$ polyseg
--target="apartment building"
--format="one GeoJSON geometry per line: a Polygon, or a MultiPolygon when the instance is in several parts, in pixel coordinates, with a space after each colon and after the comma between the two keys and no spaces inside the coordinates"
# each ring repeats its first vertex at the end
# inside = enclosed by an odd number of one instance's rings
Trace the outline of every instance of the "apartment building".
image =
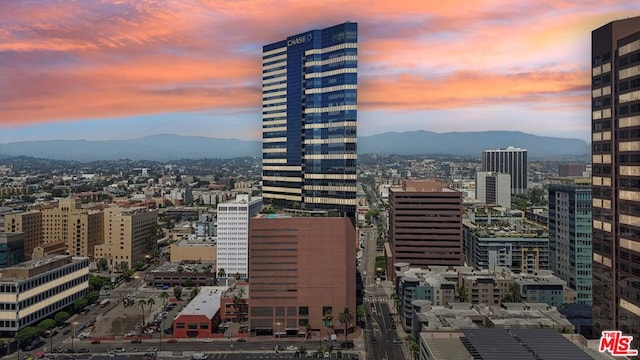
{"type": "Polygon", "coordinates": [[[40,211],[31,211],[27,212],[6,214],[5,219],[4,231],[10,233],[23,233],[24,239],[24,251],[23,258],[26,260],[31,259],[34,248],[44,243],[42,229],[42,216],[40,211]]]}

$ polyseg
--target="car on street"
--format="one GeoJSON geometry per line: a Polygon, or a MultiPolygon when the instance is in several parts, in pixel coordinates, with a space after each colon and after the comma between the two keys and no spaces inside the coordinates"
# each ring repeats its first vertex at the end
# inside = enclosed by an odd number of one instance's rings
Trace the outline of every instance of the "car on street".
{"type": "Polygon", "coordinates": [[[90,309],[86,308],[82,309],[80,312],[80,314],[84,314],[82,315],[89,313],[90,311],[90,309]]]}
{"type": "Polygon", "coordinates": [[[135,339],[130,341],[132,342],[129,343],[134,344],[138,344],[142,342],[143,341],[139,338],[135,339]]]}
{"type": "Polygon", "coordinates": [[[170,339],[166,342],[169,343],[177,343],[177,340],[175,339],[170,339]]]}
{"type": "Polygon", "coordinates": [[[157,350],[157,348],[153,347],[149,347],[151,348],[147,348],[146,351],[149,352],[156,352],[157,350]]]}
{"type": "Polygon", "coordinates": [[[117,353],[121,353],[126,352],[126,349],[121,347],[122,348],[116,348],[114,351],[117,353]]]}
{"type": "Polygon", "coordinates": [[[87,348],[80,348],[76,351],[79,353],[88,353],[91,351],[87,348]]]}
{"type": "Polygon", "coordinates": [[[213,342],[213,339],[209,338],[204,338],[200,340],[201,342],[205,343],[209,343],[213,342]]]}
{"type": "Polygon", "coordinates": [[[235,341],[240,342],[245,342],[248,341],[244,338],[239,338],[235,341]]]}
{"type": "Polygon", "coordinates": [[[69,329],[67,329],[63,331],[63,335],[67,335],[72,331],[69,329]]]}
{"type": "Polygon", "coordinates": [[[100,340],[95,339],[97,340],[93,340],[92,339],[91,344],[100,344],[100,340]]]}
{"type": "Polygon", "coordinates": [[[394,339],[393,342],[395,344],[402,344],[402,340],[398,339],[394,339]]]}

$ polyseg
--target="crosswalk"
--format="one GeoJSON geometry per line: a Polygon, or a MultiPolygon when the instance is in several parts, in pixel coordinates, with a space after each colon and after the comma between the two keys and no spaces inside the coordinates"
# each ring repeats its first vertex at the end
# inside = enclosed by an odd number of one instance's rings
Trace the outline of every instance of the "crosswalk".
{"type": "Polygon", "coordinates": [[[387,297],[374,297],[368,298],[364,298],[364,302],[371,303],[378,303],[382,304],[386,303],[390,305],[394,304],[393,303],[393,300],[387,297]]]}

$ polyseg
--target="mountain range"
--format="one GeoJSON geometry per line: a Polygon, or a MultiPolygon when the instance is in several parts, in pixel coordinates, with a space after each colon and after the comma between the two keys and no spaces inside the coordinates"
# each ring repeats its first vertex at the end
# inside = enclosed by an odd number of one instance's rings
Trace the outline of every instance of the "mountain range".
{"type": "MultiPolygon", "coordinates": [[[[233,139],[220,139],[197,136],[183,136],[162,134],[149,136],[137,139],[101,141],[71,140],[27,141],[0,144],[0,155],[9,156],[28,156],[60,160],[90,161],[97,160],[115,160],[123,158],[138,160],[166,161],[179,159],[228,158],[247,156],[261,157],[262,142],[233,139]]],[[[590,145],[583,140],[577,139],[549,137],[509,131],[460,132],[438,133],[423,131],[412,131],[399,133],[394,132],[358,137],[358,154],[398,155],[418,155],[441,154],[480,157],[482,150],[513,146],[527,149],[529,158],[557,158],[565,156],[582,156],[590,153],[590,145]]]]}

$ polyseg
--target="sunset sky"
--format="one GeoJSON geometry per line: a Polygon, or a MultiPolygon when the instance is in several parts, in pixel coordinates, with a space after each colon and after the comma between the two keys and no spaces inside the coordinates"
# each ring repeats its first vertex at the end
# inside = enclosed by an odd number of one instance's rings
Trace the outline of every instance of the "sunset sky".
{"type": "Polygon", "coordinates": [[[590,70],[590,31],[613,20],[640,15],[640,2],[627,0],[461,1],[382,1],[186,0],[36,1],[0,0],[0,143],[27,140],[60,139],[122,139],[162,133],[228,138],[259,139],[261,135],[261,46],[297,33],[350,21],[359,22],[359,136],[394,131],[425,130],[438,132],[457,131],[516,130],[535,134],[590,139],[589,74],[590,70]]]}

